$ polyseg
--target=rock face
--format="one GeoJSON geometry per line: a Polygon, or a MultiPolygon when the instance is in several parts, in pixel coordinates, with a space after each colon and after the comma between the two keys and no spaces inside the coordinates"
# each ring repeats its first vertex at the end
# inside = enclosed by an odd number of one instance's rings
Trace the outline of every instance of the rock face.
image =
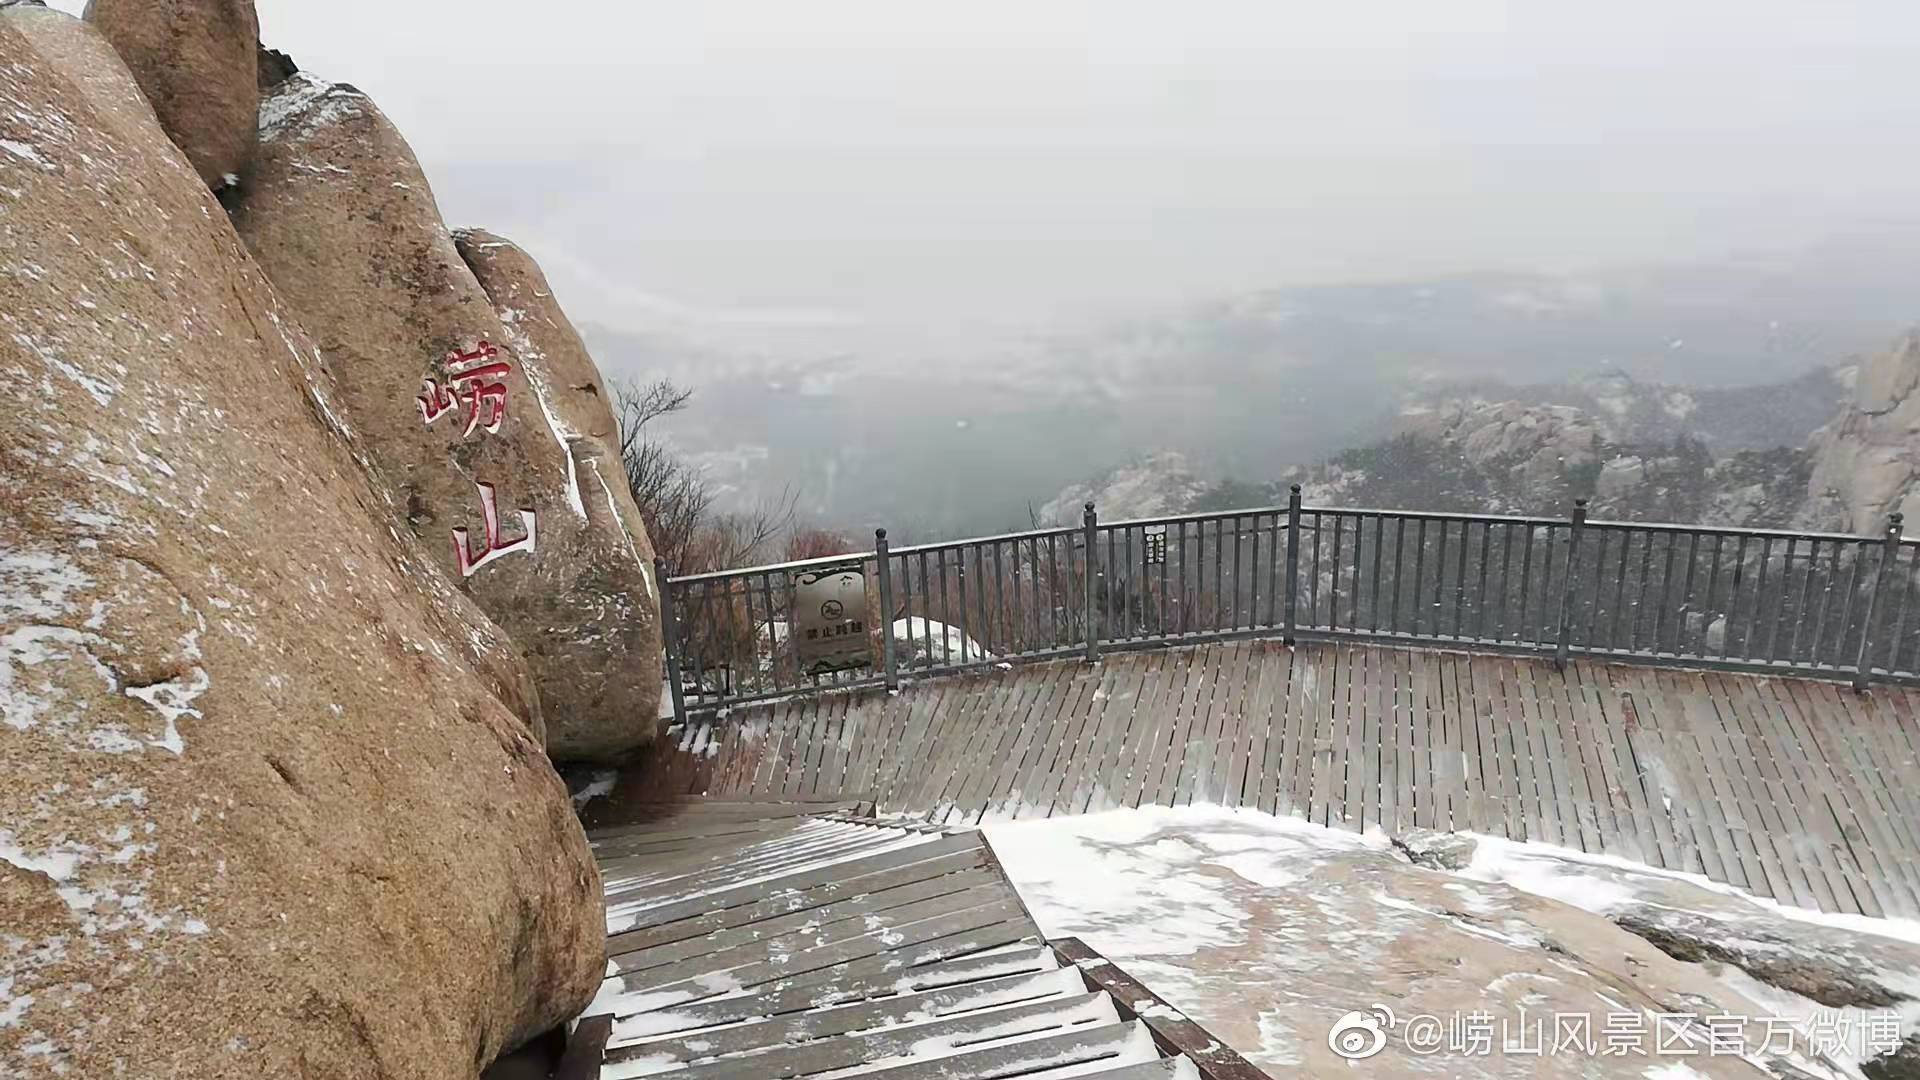
{"type": "Polygon", "coordinates": [[[548,298],[518,296],[512,279],[533,288],[532,268],[501,264],[496,278],[504,310],[517,313],[510,327],[457,249],[410,148],[378,109],[359,91],[299,73],[283,82],[262,104],[262,142],[253,180],[233,215],[240,234],[322,351],[324,362],[339,386],[344,415],[362,434],[379,476],[406,510],[405,519],[448,573],[527,652],[551,727],[548,751],[558,760],[616,761],[647,741],[654,731],[662,664],[653,609],[657,594],[639,525],[605,502],[617,481],[591,443],[601,426],[571,388],[591,380],[590,365],[548,298]]]}
{"type": "Polygon", "coordinates": [[[256,68],[259,31],[253,0],[89,0],[85,18],[96,26],[125,61],[153,107],[167,135],[187,156],[207,186],[218,190],[246,172],[257,144],[258,89],[256,68]]]}
{"type": "Polygon", "coordinates": [[[1912,521],[1920,521],[1920,426],[1920,336],[1920,330],[1911,331],[1865,363],[1856,378],[1853,399],[1843,413],[1813,437],[1813,473],[1808,485],[1809,502],[1805,520],[1809,526],[1865,534],[1878,533],[1890,512],[1901,511],[1912,521]]]}
{"type": "Polygon", "coordinates": [[[520,357],[545,421],[567,449],[571,481],[579,490],[587,519],[580,540],[585,557],[622,580],[624,588],[591,597],[605,606],[580,615],[602,629],[597,637],[552,638],[541,663],[565,689],[542,687],[551,716],[549,745],[561,756],[615,757],[633,745],[619,718],[657,716],[661,693],[659,666],[646,661],[662,655],[659,613],[652,568],[654,556],[642,516],[626,485],[611,395],[583,341],[557,303],[542,271],[529,255],[512,242],[480,229],[455,233],[456,248],[492,302],[513,352],[520,357]],[[610,655],[626,662],[608,665],[610,655]]]}
{"type": "Polygon", "coordinates": [[[0,455],[0,959],[0,1076],[325,1076],[469,1078],[502,1051],[565,1018],[592,997],[605,946],[598,877],[562,785],[521,718],[538,715],[525,668],[499,631],[397,522],[402,508],[374,484],[314,342],[278,298],[189,164],[157,125],[131,74],[87,25],[42,8],[0,8],[0,455]]]}

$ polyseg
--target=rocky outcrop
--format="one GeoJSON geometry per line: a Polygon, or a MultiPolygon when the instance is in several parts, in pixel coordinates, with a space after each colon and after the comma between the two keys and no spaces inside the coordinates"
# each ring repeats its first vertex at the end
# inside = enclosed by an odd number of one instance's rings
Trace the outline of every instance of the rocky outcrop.
{"type": "Polygon", "coordinates": [[[657,716],[662,692],[658,665],[646,661],[662,654],[656,583],[652,580],[654,555],[641,514],[627,486],[611,394],[580,336],[558,304],[541,269],[527,253],[512,242],[479,229],[455,232],[456,248],[495,307],[514,355],[519,356],[544,418],[569,455],[569,472],[584,504],[583,557],[626,580],[593,598],[606,606],[587,615],[603,631],[595,637],[552,638],[540,663],[568,689],[544,691],[551,711],[550,743],[561,756],[616,757],[632,745],[617,718],[657,716]]]}
{"type": "Polygon", "coordinates": [[[94,24],[124,60],[155,111],[165,132],[190,160],[204,182],[216,190],[230,185],[247,170],[256,146],[259,97],[256,68],[259,32],[253,0],[89,0],[85,18],[94,24]]]}
{"type": "Polygon", "coordinates": [[[323,361],[339,386],[344,416],[360,431],[380,478],[406,510],[404,517],[458,587],[474,597],[528,655],[552,728],[547,750],[558,760],[616,761],[651,739],[662,664],[651,611],[657,593],[642,541],[617,512],[598,513],[616,479],[593,451],[577,455],[569,435],[590,437],[598,426],[571,427],[560,409],[585,414],[571,387],[586,381],[549,298],[508,325],[457,249],[412,152],[387,118],[359,91],[299,73],[282,83],[262,104],[262,142],[253,179],[233,215],[241,235],[278,290],[321,346],[323,361]]]}
{"type": "Polygon", "coordinates": [[[397,521],[404,507],[369,481],[361,441],[314,343],[257,268],[191,165],[162,132],[129,72],[85,23],[19,4],[0,10],[0,562],[0,1074],[12,1077],[145,1075],[469,1078],[501,1052],[574,1013],[600,980],[604,936],[597,873],[562,786],[523,719],[538,715],[522,662],[492,624],[397,521]]]}
{"type": "Polygon", "coordinates": [[[1808,486],[1809,503],[1804,520],[1809,526],[1865,534],[1878,533],[1890,513],[1900,511],[1911,521],[1920,521],[1920,436],[1920,346],[1920,330],[1911,331],[1863,364],[1856,378],[1853,398],[1841,415],[1813,436],[1813,471],[1808,486]]]}
{"type": "Polygon", "coordinates": [[[1161,451],[1109,472],[1094,483],[1070,486],[1039,509],[1040,523],[1056,526],[1079,525],[1086,502],[1094,502],[1102,520],[1113,521],[1186,513],[1206,491],[1206,484],[1195,475],[1185,455],[1172,451],[1161,451]]]}

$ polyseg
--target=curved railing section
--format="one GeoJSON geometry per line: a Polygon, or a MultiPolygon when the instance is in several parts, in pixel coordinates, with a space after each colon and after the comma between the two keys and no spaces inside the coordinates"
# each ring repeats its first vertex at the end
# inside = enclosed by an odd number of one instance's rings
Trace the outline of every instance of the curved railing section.
{"type": "Polygon", "coordinates": [[[1574,656],[1851,680],[1920,680],[1920,617],[1911,617],[1920,568],[1920,541],[1903,539],[1898,513],[1879,537],[1587,520],[1584,499],[1566,519],[1305,507],[1296,486],[1287,506],[1104,523],[1089,503],[1081,525],[894,549],[880,529],[871,552],[676,578],[661,570],[668,676],[677,715],[837,687],[897,686],[901,680],[1128,648],[1243,637],[1382,641],[1547,655],[1563,665],[1574,656]]]}

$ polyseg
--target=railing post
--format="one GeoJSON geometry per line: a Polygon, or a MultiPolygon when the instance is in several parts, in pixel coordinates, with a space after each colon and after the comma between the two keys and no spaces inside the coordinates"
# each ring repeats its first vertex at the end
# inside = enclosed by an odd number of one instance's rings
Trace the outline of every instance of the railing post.
{"type": "Polygon", "coordinates": [[[671,584],[666,561],[656,556],[654,561],[655,577],[660,606],[660,627],[667,668],[667,675],[675,722],[683,724],[687,721],[679,656],[680,644],[671,584]]]}
{"type": "Polygon", "coordinates": [[[1889,577],[1896,563],[1903,532],[1903,513],[1895,512],[1889,515],[1884,535],[1880,564],[1870,587],[1870,595],[1857,656],[1852,686],[1857,691],[1865,691],[1870,681],[1871,668],[1869,654],[1872,641],[1872,633],[1880,605],[1881,596],[1885,592],[1889,577]]]}
{"type": "Polygon", "coordinates": [[[886,528],[877,528],[875,534],[875,550],[876,554],[885,686],[890,691],[899,689],[896,660],[893,647],[892,618],[893,608],[889,545],[886,528]]]}
{"type": "Polygon", "coordinates": [[[1083,515],[1083,534],[1085,554],[1085,571],[1083,575],[1083,598],[1086,627],[1085,660],[1090,663],[1097,662],[1099,649],[1099,631],[1096,619],[1096,600],[1095,577],[1098,560],[1096,544],[1097,530],[1097,514],[1094,503],[1090,501],[1085,503],[1083,515]]]}
{"type": "Polygon", "coordinates": [[[1580,542],[1587,518],[1588,499],[1578,497],[1574,502],[1569,538],[1569,547],[1557,626],[1555,664],[1557,669],[1564,669],[1569,657],[1574,595],[1578,579],[1580,542]]]}
{"type": "Polygon", "coordinates": [[[1302,495],[1301,484],[1292,484],[1289,489],[1288,510],[1288,530],[1286,544],[1286,559],[1287,571],[1285,609],[1284,642],[1290,646],[1294,644],[1297,618],[1299,544],[1298,540],[1301,521],[1302,495]]]}

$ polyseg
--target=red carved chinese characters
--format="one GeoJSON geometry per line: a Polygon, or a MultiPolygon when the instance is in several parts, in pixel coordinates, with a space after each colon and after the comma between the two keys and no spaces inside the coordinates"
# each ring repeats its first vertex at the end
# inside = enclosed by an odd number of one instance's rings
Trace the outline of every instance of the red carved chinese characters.
{"type": "Polygon", "coordinates": [[[468,420],[462,436],[469,436],[477,429],[496,434],[505,416],[507,399],[507,386],[503,380],[513,370],[506,361],[489,362],[499,354],[496,347],[482,338],[472,351],[455,350],[447,355],[448,380],[444,388],[432,377],[423,378],[423,392],[417,399],[425,423],[430,425],[453,408],[456,402],[468,405],[468,420]]]}
{"type": "Polygon", "coordinates": [[[523,550],[531,554],[536,550],[537,514],[532,508],[518,509],[524,530],[524,537],[503,543],[501,539],[494,485],[476,481],[482,508],[485,545],[477,553],[471,549],[468,529],[456,528],[451,530],[455,550],[457,567],[463,579],[469,577],[481,567],[502,556],[523,550]]]}

